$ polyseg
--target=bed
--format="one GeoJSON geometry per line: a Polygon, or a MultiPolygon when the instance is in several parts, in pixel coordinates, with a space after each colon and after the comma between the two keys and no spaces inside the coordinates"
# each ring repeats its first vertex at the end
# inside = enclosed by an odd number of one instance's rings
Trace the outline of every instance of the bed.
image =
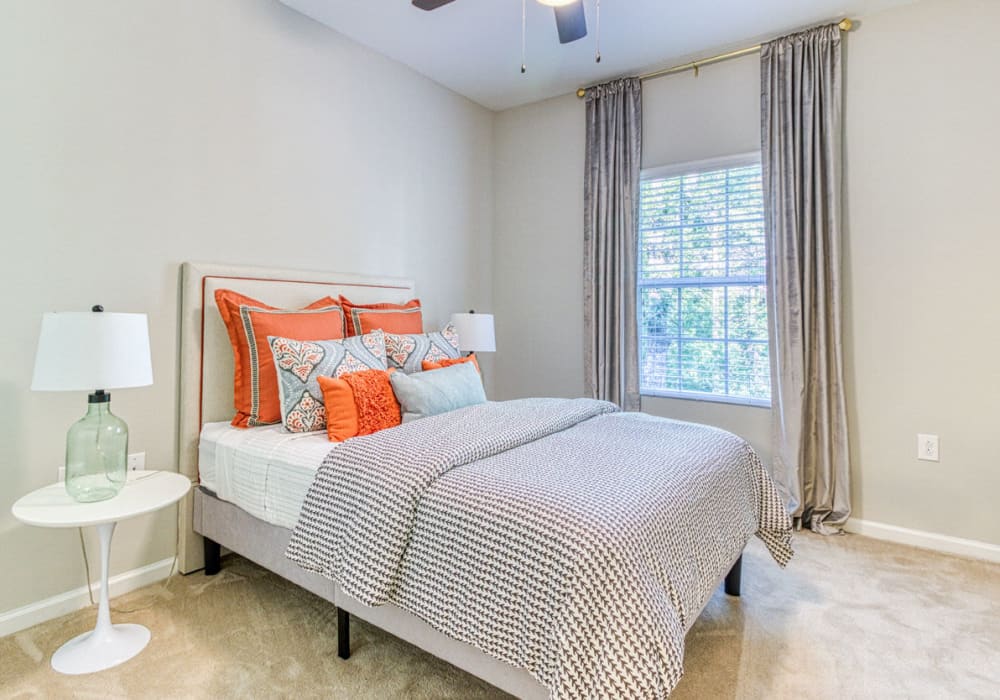
{"type": "MultiPolygon", "coordinates": [[[[227,288],[285,307],[300,307],[320,295],[341,293],[360,303],[382,301],[402,302],[414,296],[413,282],[401,279],[186,263],[182,269],[180,470],[201,483],[181,510],[181,571],[218,571],[220,547],[234,551],[337,605],[339,656],[349,658],[349,615],[355,615],[521,698],[567,696],[621,694],[612,685],[593,689],[573,660],[611,659],[620,645],[619,671],[635,647],[670,645],[671,638],[653,636],[621,646],[617,632],[655,627],[643,619],[617,631],[612,623],[596,636],[586,629],[558,637],[565,646],[558,663],[545,659],[548,619],[566,606],[535,607],[541,615],[512,620],[506,613],[546,580],[517,575],[505,561],[478,573],[505,583],[475,599],[473,578],[451,600],[471,600],[468,610],[434,613],[453,582],[440,574],[449,564],[443,541],[452,534],[441,524],[453,515],[430,516],[412,504],[448,509],[448,500],[467,493],[473,505],[453,521],[471,550],[484,560],[496,544],[476,528],[477,508],[484,508],[519,460],[536,459],[537,482],[503,499],[516,504],[525,492],[544,499],[563,517],[615,510],[611,500],[592,501],[602,490],[588,490],[586,508],[560,498],[559,469],[576,465],[572,456],[559,468],[560,457],[593,439],[593,427],[600,423],[606,436],[660,429],[660,425],[601,403],[507,402],[463,409],[454,416],[437,416],[343,443],[334,453],[321,434],[288,435],[273,426],[241,431],[224,424],[231,416],[232,351],[212,300],[214,289],[227,288]],[[337,520],[339,512],[349,510],[377,513],[379,517],[337,520]],[[371,455],[398,455],[396,474],[376,458],[371,455]]],[[[728,541],[706,554],[682,531],[672,534],[671,546],[693,550],[676,558],[694,561],[671,579],[697,578],[664,596],[661,607],[686,611],[671,621],[681,642],[716,586],[724,580],[727,593],[739,595],[741,533],[709,536],[728,541]]],[[[747,451],[748,470],[760,468],[751,450],[729,433],[677,422],[667,440],[702,445],[706,462],[720,444],[732,452],[747,451]]],[[[544,521],[512,506],[506,511],[493,504],[495,538],[515,543],[533,535],[520,526],[544,521]]],[[[702,521],[711,533],[722,532],[729,504],[707,493],[691,500],[689,519],[702,521]]],[[[637,674],[622,688],[633,695],[666,694],[679,677],[679,668],[669,668],[647,682],[646,674],[637,674]]],[[[790,529],[772,504],[766,543],[784,564],[790,529]]],[[[586,627],[600,619],[599,610],[588,620],[593,600],[586,600],[565,628],[586,627]]],[[[580,533],[593,524],[601,539],[615,520],[576,521],[580,533]]],[[[727,482],[760,496],[760,488],[734,475],[727,482]]],[[[587,547],[594,538],[582,535],[564,546],[567,552],[587,547]]],[[[646,605],[638,593],[624,599],[628,610],[646,605]]],[[[617,548],[601,547],[597,554],[618,561],[617,548]]],[[[603,558],[592,575],[617,569],[603,558]]],[[[604,581],[603,591],[619,586],[619,580],[604,581]]],[[[587,484],[605,478],[588,473],[587,484]]],[[[616,450],[629,451],[625,441],[616,450]]]]}

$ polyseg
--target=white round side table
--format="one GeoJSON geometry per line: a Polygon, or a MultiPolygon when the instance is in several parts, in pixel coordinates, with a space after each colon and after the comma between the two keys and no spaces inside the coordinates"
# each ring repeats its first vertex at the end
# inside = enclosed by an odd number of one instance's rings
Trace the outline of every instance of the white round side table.
{"type": "Polygon", "coordinates": [[[130,471],[122,491],[111,499],[90,503],[79,503],[70,496],[61,482],[33,491],[20,499],[11,507],[14,517],[29,525],[44,527],[77,527],[96,526],[100,538],[101,556],[101,578],[100,599],[95,629],[71,639],[57,650],[51,660],[52,669],[65,674],[82,674],[105,670],[134,657],[146,646],[150,638],[150,630],[139,624],[111,624],[108,591],[110,548],[115,525],[119,521],[149,513],[175,503],[186,495],[192,484],[187,477],[173,472],[157,471],[130,471]]]}

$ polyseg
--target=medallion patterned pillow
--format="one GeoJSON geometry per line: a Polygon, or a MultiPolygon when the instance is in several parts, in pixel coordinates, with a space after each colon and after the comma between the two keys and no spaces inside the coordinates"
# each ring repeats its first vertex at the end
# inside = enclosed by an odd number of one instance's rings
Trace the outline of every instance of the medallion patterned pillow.
{"type": "Polygon", "coordinates": [[[459,358],[460,354],[457,334],[453,325],[449,323],[442,331],[420,334],[408,334],[404,335],[385,333],[386,356],[388,367],[399,369],[406,373],[422,372],[422,363],[426,361],[439,362],[443,360],[459,358]]]}
{"type": "Polygon", "coordinates": [[[326,429],[326,413],[323,396],[318,380],[320,376],[335,377],[368,369],[386,370],[385,334],[380,330],[367,334],[339,340],[302,341],[272,336],[268,337],[278,378],[282,423],[288,431],[298,433],[326,429]]]}

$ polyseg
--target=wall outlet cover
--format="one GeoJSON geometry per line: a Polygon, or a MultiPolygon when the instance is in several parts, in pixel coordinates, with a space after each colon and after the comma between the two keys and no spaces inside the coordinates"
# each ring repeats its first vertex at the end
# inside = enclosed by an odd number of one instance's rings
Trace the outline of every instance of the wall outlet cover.
{"type": "Polygon", "coordinates": [[[918,444],[917,457],[919,460],[939,462],[939,436],[932,434],[918,434],[917,438],[918,444]]]}
{"type": "Polygon", "coordinates": [[[127,462],[128,468],[129,471],[144,470],[145,466],[145,452],[129,454],[127,462]]]}

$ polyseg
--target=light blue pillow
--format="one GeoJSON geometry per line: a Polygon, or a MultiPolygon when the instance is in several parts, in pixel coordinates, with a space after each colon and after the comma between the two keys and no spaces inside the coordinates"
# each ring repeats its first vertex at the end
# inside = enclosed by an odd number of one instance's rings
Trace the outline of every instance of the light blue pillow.
{"type": "Polygon", "coordinates": [[[390,379],[394,393],[400,404],[404,422],[447,412],[467,406],[487,402],[480,374],[472,363],[462,363],[438,369],[408,374],[399,371],[391,373],[390,379]]]}

